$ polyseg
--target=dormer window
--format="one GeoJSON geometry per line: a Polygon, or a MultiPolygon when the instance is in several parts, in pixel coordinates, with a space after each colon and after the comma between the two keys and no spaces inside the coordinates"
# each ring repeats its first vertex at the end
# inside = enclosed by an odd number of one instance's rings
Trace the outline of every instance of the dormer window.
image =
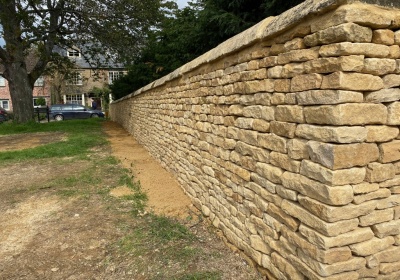
{"type": "Polygon", "coordinates": [[[71,49],[67,51],[68,58],[69,57],[80,57],[80,53],[79,51],[74,49],[71,49]]]}

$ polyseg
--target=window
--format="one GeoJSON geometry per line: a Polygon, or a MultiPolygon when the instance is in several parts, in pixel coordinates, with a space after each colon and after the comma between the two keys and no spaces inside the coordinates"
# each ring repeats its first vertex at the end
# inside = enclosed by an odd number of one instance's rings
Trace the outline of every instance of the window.
{"type": "Polygon", "coordinates": [[[68,85],[80,85],[84,84],[82,82],[82,76],[80,72],[75,72],[71,74],[68,80],[68,85]]]}
{"type": "Polygon", "coordinates": [[[38,107],[42,106],[46,106],[46,102],[45,98],[41,97],[36,97],[38,98],[33,98],[33,104],[35,108],[38,107]]]}
{"type": "Polygon", "coordinates": [[[0,107],[4,108],[5,110],[9,110],[9,100],[0,100],[0,107]]]}
{"type": "Polygon", "coordinates": [[[5,85],[5,78],[1,76],[0,77],[0,86],[4,87],[5,85]]]}
{"type": "Polygon", "coordinates": [[[109,71],[109,84],[111,84],[116,80],[123,76],[124,74],[124,72],[120,71],[109,71]]]}
{"type": "Polygon", "coordinates": [[[82,95],[66,95],[66,103],[71,104],[82,104],[82,95]]]}
{"type": "Polygon", "coordinates": [[[44,84],[44,80],[43,76],[41,76],[35,81],[34,86],[43,86],[44,84]]]}
{"type": "Polygon", "coordinates": [[[67,51],[67,56],[70,57],[80,57],[80,53],[79,51],[74,49],[71,49],[67,51]]]}

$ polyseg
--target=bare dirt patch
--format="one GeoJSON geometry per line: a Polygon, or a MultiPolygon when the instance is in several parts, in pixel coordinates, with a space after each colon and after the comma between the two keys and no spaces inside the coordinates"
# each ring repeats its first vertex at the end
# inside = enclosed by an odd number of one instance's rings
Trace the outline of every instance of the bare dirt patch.
{"type": "MultiPolygon", "coordinates": [[[[216,279],[257,280],[262,278],[239,255],[229,250],[209,225],[200,218],[190,221],[190,232],[197,238],[183,242],[179,240],[166,241],[151,236],[162,231],[162,218],[154,225],[155,216],[133,217],[130,211],[129,201],[123,199],[124,195],[131,194],[128,188],[119,185],[116,177],[122,166],[112,163],[104,164],[111,154],[120,157],[123,167],[131,169],[136,179],[140,180],[143,189],[149,197],[150,211],[180,218],[193,214],[189,200],[170,175],[166,173],[135,140],[119,126],[114,123],[105,122],[104,127],[111,143],[112,150],[107,146],[96,148],[90,157],[95,160],[87,160],[66,158],[19,162],[7,165],[0,165],[0,212],[0,279],[108,279],[131,279],[135,280],[148,279],[216,279]],[[182,278],[181,275],[197,275],[193,278],[182,278]]],[[[61,141],[64,136],[61,134],[57,137],[41,134],[44,138],[31,143],[26,134],[12,137],[18,144],[13,149],[33,147],[39,143],[49,143],[46,139],[61,141]]]]}
{"type": "Polygon", "coordinates": [[[14,135],[0,135],[0,151],[15,150],[20,150],[28,148],[32,148],[37,146],[60,141],[64,140],[66,136],[64,133],[54,132],[46,133],[30,133],[14,135]]]}

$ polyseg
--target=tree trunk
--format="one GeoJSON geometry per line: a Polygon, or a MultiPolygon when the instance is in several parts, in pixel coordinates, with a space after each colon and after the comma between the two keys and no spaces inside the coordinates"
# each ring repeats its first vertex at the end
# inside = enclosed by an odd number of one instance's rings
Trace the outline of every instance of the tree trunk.
{"type": "Polygon", "coordinates": [[[30,82],[27,70],[24,63],[15,62],[10,64],[6,68],[5,78],[8,80],[12,103],[13,107],[14,121],[20,123],[25,123],[34,120],[33,95],[33,83],[30,82]]]}

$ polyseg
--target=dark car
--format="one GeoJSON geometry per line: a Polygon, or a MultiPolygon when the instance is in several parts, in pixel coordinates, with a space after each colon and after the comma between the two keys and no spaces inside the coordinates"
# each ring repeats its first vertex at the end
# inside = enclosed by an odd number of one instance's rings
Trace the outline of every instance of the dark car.
{"type": "Polygon", "coordinates": [[[57,121],[60,121],[68,119],[78,119],[104,117],[104,113],[102,111],[98,110],[92,110],[91,108],[76,104],[54,104],[49,107],[49,111],[50,117],[57,121]]]}
{"type": "Polygon", "coordinates": [[[8,120],[8,116],[7,112],[4,108],[0,107],[0,123],[1,123],[8,120]]]}

